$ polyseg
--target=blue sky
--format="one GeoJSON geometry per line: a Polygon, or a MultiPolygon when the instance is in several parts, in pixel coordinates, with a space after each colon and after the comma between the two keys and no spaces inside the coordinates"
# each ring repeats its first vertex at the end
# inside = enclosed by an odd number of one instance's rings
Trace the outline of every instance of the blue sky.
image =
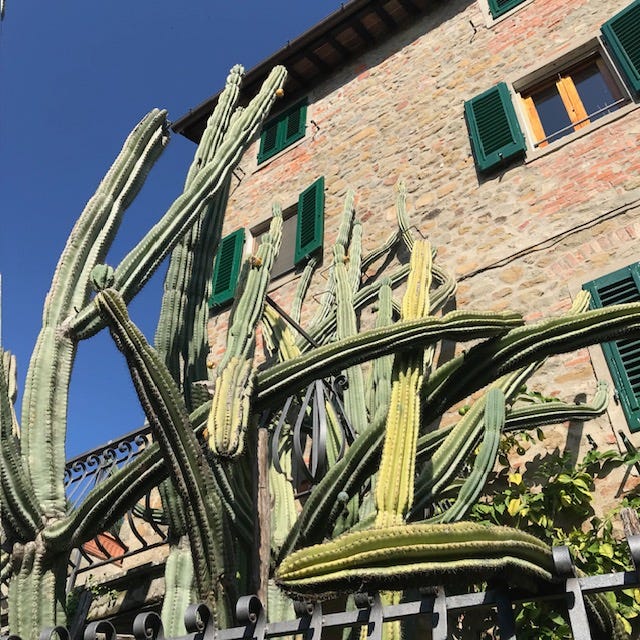
{"type": "MultiPolygon", "coordinates": [[[[220,2],[195,0],[180,3],[155,0],[50,3],[31,0],[7,0],[5,21],[0,25],[0,272],[2,276],[2,345],[17,355],[21,395],[29,358],[41,323],[42,306],[57,259],[74,222],[112,162],[131,128],[153,107],[167,108],[173,121],[222,87],[229,68],[237,62],[249,69],[339,7],[341,2],[288,0],[220,2]]],[[[143,419],[122,358],[105,332],[80,344],[70,395],[67,455],[73,456],[141,425],[143,419]]],[[[161,215],[180,192],[195,146],[175,134],[133,206],[127,212],[117,241],[107,261],[114,265],[161,215]]],[[[131,315],[151,341],[155,332],[164,266],[130,307],[131,315]]]]}

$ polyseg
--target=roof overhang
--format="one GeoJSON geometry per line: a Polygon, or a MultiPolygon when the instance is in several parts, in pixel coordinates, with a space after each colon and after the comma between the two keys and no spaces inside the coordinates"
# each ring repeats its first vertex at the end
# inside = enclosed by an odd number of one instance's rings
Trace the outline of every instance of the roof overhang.
{"type": "MultiPolygon", "coordinates": [[[[284,102],[279,103],[283,107],[299,98],[332,72],[423,14],[434,4],[434,0],[352,0],[246,73],[240,95],[240,104],[246,104],[257,93],[262,83],[275,65],[284,65],[288,72],[284,102]]],[[[207,119],[216,105],[220,91],[191,110],[172,125],[172,130],[197,143],[201,138],[207,119]]]]}

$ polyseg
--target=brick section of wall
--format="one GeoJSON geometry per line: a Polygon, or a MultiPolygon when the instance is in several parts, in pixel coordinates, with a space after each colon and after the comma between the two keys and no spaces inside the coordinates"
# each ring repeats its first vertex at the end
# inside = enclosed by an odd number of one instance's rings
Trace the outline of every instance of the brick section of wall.
{"type": "MultiPolygon", "coordinates": [[[[457,296],[458,308],[519,310],[531,321],[566,310],[580,284],[636,260],[640,193],[640,109],[627,109],[626,114],[528,162],[517,162],[497,174],[482,178],[475,170],[463,114],[463,102],[502,80],[512,82],[600,33],[600,25],[629,3],[625,0],[590,2],[586,0],[536,0],[487,28],[479,3],[462,0],[436,4],[432,13],[352,63],[310,92],[306,137],[265,164],[256,166],[257,141],[241,161],[245,176],[233,187],[225,227],[225,233],[269,219],[271,203],[278,200],[284,208],[296,202],[299,193],[321,175],[325,177],[326,191],[324,260],[302,321],[308,320],[324,287],[345,194],[350,187],[357,192],[357,212],[364,225],[365,251],[376,247],[395,229],[394,186],[399,179],[407,182],[411,222],[438,247],[438,260],[461,280],[457,296]]],[[[586,350],[555,359],[535,386],[568,399],[581,392],[591,393],[595,386],[591,361],[586,350]]],[[[212,317],[210,332],[212,364],[220,358],[227,313],[212,317]]],[[[274,282],[273,298],[289,309],[296,282],[294,275],[274,282]]],[[[612,442],[612,432],[626,425],[603,419],[589,425],[597,442],[612,442]]],[[[558,429],[558,447],[565,436],[558,429]]]]}

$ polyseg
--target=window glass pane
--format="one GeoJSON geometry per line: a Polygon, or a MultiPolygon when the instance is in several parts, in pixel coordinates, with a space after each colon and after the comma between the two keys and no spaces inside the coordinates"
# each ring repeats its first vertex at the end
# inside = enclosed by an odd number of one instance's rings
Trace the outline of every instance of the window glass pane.
{"type": "Polygon", "coordinates": [[[533,100],[545,133],[549,142],[553,142],[563,136],[573,132],[570,119],[556,86],[551,86],[531,95],[533,100]]]}
{"type": "Polygon", "coordinates": [[[591,121],[595,120],[618,109],[621,105],[611,106],[616,102],[616,98],[613,94],[606,80],[595,62],[585,68],[573,74],[573,80],[578,93],[585,109],[591,121]]]}

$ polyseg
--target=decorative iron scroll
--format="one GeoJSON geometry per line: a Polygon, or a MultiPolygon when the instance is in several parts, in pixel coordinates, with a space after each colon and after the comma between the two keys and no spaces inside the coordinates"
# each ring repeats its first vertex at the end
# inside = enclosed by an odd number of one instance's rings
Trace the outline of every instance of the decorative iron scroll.
{"type": "MultiPolygon", "coordinates": [[[[420,618],[427,627],[431,627],[433,640],[445,640],[451,636],[449,625],[450,614],[460,615],[465,612],[490,609],[495,611],[495,629],[502,640],[516,640],[513,604],[543,600],[560,602],[559,609],[566,611],[573,637],[582,640],[591,640],[592,635],[584,604],[584,597],[589,594],[638,588],[640,584],[640,536],[634,535],[627,539],[635,570],[607,574],[578,577],[567,547],[555,547],[553,553],[558,583],[536,594],[498,584],[482,592],[458,595],[447,595],[443,587],[431,587],[417,599],[394,605],[383,605],[378,594],[359,593],[354,598],[356,609],[329,613],[322,612],[322,603],[298,602],[295,607],[297,619],[280,622],[267,622],[264,606],[256,595],[244,596],[238,600],[235,613],[240,625],[234,628],[219,630],[215,628],[211,611],[203,604],[189,606],[185,614],[186,635],[180,640],[242,640],[248,638],[255,640],[302,634],[306,640],[319,640],[326,629],[366,628],[368,640],[381,640],[383,622],[420,618]]],[[[157,614],[146,612],[136,616],[131,630],[117,630],[121,634],[132,634],[136,640],[165,640],[162,622],[157,614]]],[[[84,633],[84,640],[116,639],[116,630],[107,620],[89,624],[84,633]]],[[[48,640],[54,637],[66,640],[69,636],[65,628],[44,629],[39,640],[48,640]]],[[[0,636],[0,640],[21,640],[15,636],[0,636]]]]}
{"type": "MultiPolygon", "coordinates": [[[[71,554],[69,562],[69,578],[66,589],[71,590],[74,586],[78,573],[94,569],[109,563],[121,565],[125,558],[154,548],[167,543],[167,528],[160,510],[152,505],[151,494],[147,495],[128,511],[118,525],[98,535],[71,554]]],[[[146,426],[125,435],[116,440],[69,460],[66,465],[64,481],[67,498],[74,507],[82,502],[92,488],[108,477],[111,473],[133,461],[153,440],[150,427],[146,426]]]]}

